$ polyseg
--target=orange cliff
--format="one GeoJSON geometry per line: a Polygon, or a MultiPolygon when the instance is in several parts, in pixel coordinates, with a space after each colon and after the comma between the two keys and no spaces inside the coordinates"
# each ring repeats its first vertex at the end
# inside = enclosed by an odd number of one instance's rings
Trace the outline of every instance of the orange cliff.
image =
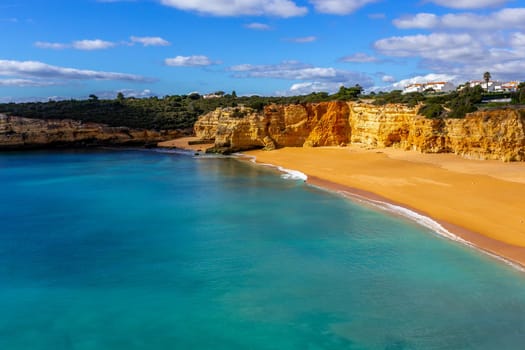
{"type": "Polygon", "coordinates": [[[181,136],[181,132],[175,130],[162,132],[147,130],[133,129],[125,127],[111,127],[107,125],[70,120],[45,120],[7,116],[0,114],[0,150],[55,147],[60,146],[104,146],[127,145],[155,145],[159,142],[181,136]]]}
{"type": "Polygon", "coordinates": [[[357,144],[370,148],[394,147],[409,150],[416,150],[423,153],[453,153],[467,158],[480,159],[494,159],[506,161],[525,161],[525,111],[510,108],[475,112],[467,115],[464,119],[428,119],[418,114],[418,107],[394,104],[379,106],[366,103],[335,101],[300,105],[270,105],[260,112],[244,107],[218,109],[200,117],[194,128],[196,136],[202,139],[215,139],[214,151],[227,153],[252,149],[263,148],[337,146],[349,144],[357,144]]]}

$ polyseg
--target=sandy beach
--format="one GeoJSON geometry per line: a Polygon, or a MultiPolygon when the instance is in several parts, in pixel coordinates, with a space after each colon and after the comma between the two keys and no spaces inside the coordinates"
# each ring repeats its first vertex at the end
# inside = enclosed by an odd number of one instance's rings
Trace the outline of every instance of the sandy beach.
{"type": "Polygon", "coordinates": [[[498,161],[469,160],[450,154],[421,154],[417,152],[399,150],[390,148],[369,150],[355,146],[350,147],[302,148],[286,148],[273,151],[256,151],[244,152],[250,156],[255,156],[258,162],[271,164],[300,171],[308,175],[308,183],[336,191],[344,191],[369,198],[385,201],[407,208],[434,219],[449,231],[466,240],[478,248],[505,258],[525,267],[525,163],[506,163],[498,161]]]}
{"type": "Polygon", "coordinates": [[[208,148],[214,147],[214,143],[198,144],[194,144],[190,145],[189,143],[193,141],[199,141],[200,139],[196,137],[184,137],[176,139],[162,142],[161,142],[156,146],[163,148],[175,148],[194,151],[197,152],[204,152],[208,148]]]}

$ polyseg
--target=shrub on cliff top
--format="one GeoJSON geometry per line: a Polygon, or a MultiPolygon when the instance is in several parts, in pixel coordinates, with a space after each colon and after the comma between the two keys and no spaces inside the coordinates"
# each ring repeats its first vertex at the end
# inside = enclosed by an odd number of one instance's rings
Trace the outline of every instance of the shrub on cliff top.
{"type": "Polygon", "coordinates": [[[446,103],[447,107],[449,107],[450,111],[447,116],[451,118],[462,118],[468,113],[474,112],[478,109],[476,105],[480,104],[482,100],[482,96],[483,90],[480,86],[471,87],[467,86],[453,97],[453,98],[446,103]]]}
{"type": "Polygon", "coordinates": [[[419,114],[424,116],[427,118],[433,119],[442,117],[445,111],[442,105],[438,103],[430,103],[422,106],[419,110],[419,114]]]}

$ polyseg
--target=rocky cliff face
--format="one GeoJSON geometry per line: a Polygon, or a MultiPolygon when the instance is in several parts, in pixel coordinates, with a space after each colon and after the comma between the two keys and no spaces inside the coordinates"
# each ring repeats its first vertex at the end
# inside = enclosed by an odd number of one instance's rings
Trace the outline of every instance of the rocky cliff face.
{"type": "Polygon", "coordinates": [[[331,146],[349,142],[350,130],[348,115],[348,105],[343,102],[324,103],[301,105],[271,105],[266,107],[262,113],[249,108],[234,108],[218,109],[201,117],[196,123],[194,129],[196,136],[201,138],[215,139],[215,151],[231,152],[257,148],[273,149],[279,147],[289,146],[293,147],[310,146],[331,146]]]}
{"type": "Polygon", "coordinates": [[[145,130],[139,130],[122,127],[109,127],[105,125],[93,123],[83,123],[79,121],[67,120],[44,120],[5,116],[0,114],[0,150],[63,146],[91,146],[114,145],[140,145],[151,144],[180,136],[178,131],[160,132],[145,130]]]}
{"type": "Polygon", "coordinates": [[[230,152],[258,148],[336,146],[351,143],[373,148],[392,147],[417,150],[424,153],[453,153],[466,157],[480,159],[498,159],[508,161],[525,161],[525,110],[505,109],[478,112],[467,115],[465,119],[427,119],[417,114],[418,107],[412,108],[402,105],[375,106],[370,104],[353,102],[328,102],[302,105],[269,105],[261,113],[248,108],[237,108],[219,109],[200,118],[195,125],[195,132],[198,137],[205,139],[215,139],[215,151],[230,152]]]}

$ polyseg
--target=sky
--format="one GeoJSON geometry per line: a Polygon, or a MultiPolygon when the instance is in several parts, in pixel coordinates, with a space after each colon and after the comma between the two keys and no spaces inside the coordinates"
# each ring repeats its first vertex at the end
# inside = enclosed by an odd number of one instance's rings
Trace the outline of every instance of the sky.
{"type": "Polygon", "coordinates": [[[317,91],[336,92],[342,84],[347,87],[359,84],[368,91],[384,91],[400,89],[413,82],[447,81],[459,84],[468,80],[481,80],[484,72],[489,71],[493,79],[503,81],[525,81],[525,0],[74,0],[0,0],[0,102],[58,99],[82,99],[94,94],[101,98],[114,98],[120,91],[126,96],[142,97],[235,91],[239,95],[299,95],[317,91]]]}

